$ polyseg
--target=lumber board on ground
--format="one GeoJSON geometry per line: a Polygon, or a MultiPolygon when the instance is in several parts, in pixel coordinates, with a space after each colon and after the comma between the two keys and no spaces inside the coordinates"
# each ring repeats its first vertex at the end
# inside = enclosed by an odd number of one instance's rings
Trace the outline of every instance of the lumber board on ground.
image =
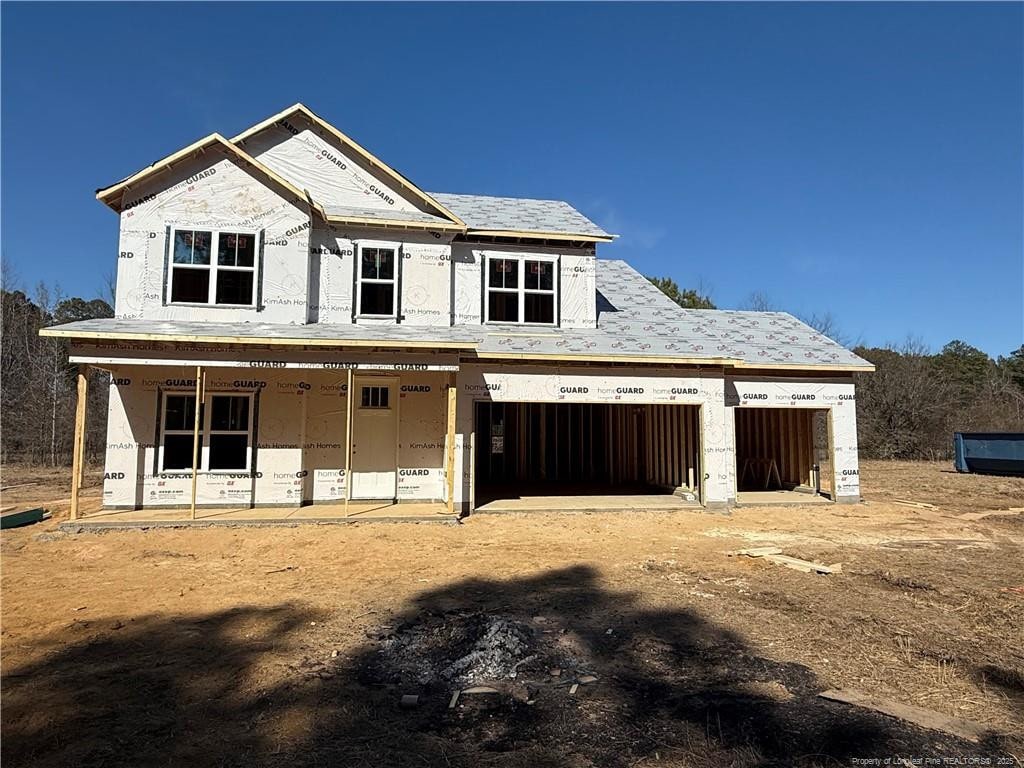
{"type": "Polygon", "coordinates": [[[830,689],[818,694],[823,698],[872,710],[893,717],[907,721],[924,728],[948,733],[976,743],[990,729],[983,725],[966,719],[950,716],[927,709],[905,704],[851,689],[830,689]]]}

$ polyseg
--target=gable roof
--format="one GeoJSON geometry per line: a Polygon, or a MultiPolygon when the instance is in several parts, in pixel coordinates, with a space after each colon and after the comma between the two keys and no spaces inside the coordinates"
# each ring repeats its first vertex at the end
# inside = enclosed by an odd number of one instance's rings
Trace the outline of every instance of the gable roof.
{"type": "Polygon", "coordinates": [[[301,114],[309,121],[328,133],[354,152],[372,168],[378,170],[388,177],[402,189],[436,212],[451,224],[464,228],[464,222],[443,204],[421,190],[403,175],[383,162],[355,141],[300,103],[296,104],[260,122],[232,138],[233,143],[240,145],[252,136],[296,114],[301,114]]]}
{"type": "Polygon", "coordinates": [[[119,213],[123,210],[125,192],[153,176],[171,168],[175,164],[189,160],[209,149],[215,147],[222,150],[242,165],[250,167],[282,191],[295,198],[295,202],[316,210],[323,214],[322,209],[303,191],[229,141],[218,133],[213,133],[188,146],[105,188],[101,188],[96,191],[96,198],[119,213]]]}
{"type": "Polygon", "coordinates": [[[614,237],[564,201],[445,193],[431,193],[434,198],[442,202],[457,214],[467,225],[469,234],[500,236],[531,236],[535,237],[549,235],[560,238],[571,235],[576,239],[602,242],[611,241],[614,237]]]}

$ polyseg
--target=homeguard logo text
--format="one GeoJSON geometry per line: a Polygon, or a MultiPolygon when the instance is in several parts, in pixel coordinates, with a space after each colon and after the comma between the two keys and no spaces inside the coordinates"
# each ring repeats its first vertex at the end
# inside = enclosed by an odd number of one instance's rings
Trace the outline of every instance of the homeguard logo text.
{"type": "Polygon", "coordinates": [[[326,149],[321,150],[321,155],[342,170],[347,170],[347,164],[328,150],[326,149]]]}
{"type": "Polygon", "coordinates": [[[564,394],[586,394],[590,392],[588,387],[559,387],[559,393],[564,394]]]}
{"type": "Polygon", "coordinates": [[[841,475],[845,477],[846,476],[859,476],[859,470],[842,470],[841,475]]]}
{"type": "Polygon", "coordinates": [[[248,366],[254,368],[285,368],[288,364],[283,361],[249,361],[248,366]]]}
{"type": "Polygon", "coordinates": [[[816,395],[812,394],[796,394],[796,393],[791,396],[791,400],[798,401],[813,401],[816,399],[816,395]]]}
{"type": "Polygon", "coordinates": [[[855,394],[841,394],[837,396],[839,401],[851,401],[855,400],[855,394]]]}
{"type": "Polygon", "coordinates": [[[127,386],[131,384],[131,378],[120,378],[112,377],[110,381],[111,385],[120,386],[127,386]]]}
{"type": "Polygon", "coordinates": [[[195,386],[195,380],[189,379],[166,379],[163,384],[167,387],[191,387],[195,386]]]}
{"type": "Polygon", "coordinates": [[[472,384],[466,385],[466,391],[469,392],[492,391],[501,391],[501,383],[486,383],[484,384],[472,384]]]}
{"type": "Polygon", "coordinates": [[[700,393],[697,388],[689,387],[691,388],[671,388],[670,394],[677,395],[696,395],[700,393]]]}
{"type": "Polygon", "coordinates": [[[416,392],[421,393],[430,392],[432,388],[428,385],[404,385],[400,387],[400,392],[416,392]]]}
{"type": "Polygon", "coordinates": [[[232,386],[239,388],[262,388],[266,387],[266,381],[256,380],[236,380],[232,382],[232,386]]]}
{"type": "Polygon", "coordinates": [[[293,135],[298,135],[299,131],[293,124],[286,120],[281,120],[278,125],[293,135]]]}
{"type": "Polygon", "coordinates": [[[342,370],[355,369],[358,367],[358,363],[340,362],[324,362],[321,366],[325,369],[332,370],[342,370]]]}
{"type": "Polygon", "coordinates": [[[400,476],[406,477],[417,476],[428,476],[431,472],[427,469],[401,469],[399,472],[400,476]]]}
{"type": "Polygon", "coordinates": [[[295,235],[305,230],[310,228],[310,224],[308,221],[295,227],[291,228],[284,233],[285,237],[290,237],[295,235]]]}
{"type": "Polygon", "coordinates": [[[126,476],[124,472],[109,472],[104,474],[104,480],[123,480],[126,476]]]}
{"type": "Polygon", "coordinates": [[[753,393],[751,394],[743,394],[742,397],[745,400],[768,400],[768,393],[753,393]]]}
{"type": "Polygon", "coordinates": [[[643,394],[645,390],[641,387],[619,387],[614,391],[618,394],[643,394]]]}
{"type": "Polygon", "coordinates": [[[380,189],[374,185],[370,185],[369,190],[375,194],[390,205],[394,205],[396,200],[392,197],[383,190],[380,189]]]}
{"type": "Polygon", "coordinates": [[[393,369],[399,371],[424,371],[428,369],[428,364],[395,364],[393,369]]]}
{"type": "Polygon", "coordinates": [[[277,387],[279,391],[295,391],[297,390],[301,392],[307,391],[311,389],[311,385],[303,381],[297,382],[278,382],[277,387]]]}

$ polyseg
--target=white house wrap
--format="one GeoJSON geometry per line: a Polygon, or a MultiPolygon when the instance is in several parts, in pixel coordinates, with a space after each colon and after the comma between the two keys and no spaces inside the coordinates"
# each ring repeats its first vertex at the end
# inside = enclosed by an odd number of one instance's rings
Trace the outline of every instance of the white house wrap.
{"type": "Polygon", "coordinates": [[[300,104],[228,140],[215,133],[97,194],[121,216],[115,319],[76,322],[42,331],[72,339],[71,362],[111,374],[103,503],[108,508],[337,505],[356,500],[438,502],[468,513],[479,500],[534,487],[548,495],[601,491],[675,494],[715,509],[743,502],[745,492],[797,491],[838,501],[859,500],[854,372],[872,370],[869,364],[785,313],[683,310],[624,262],[598,260],[596,246],[614,238],[565,202],[425,192],[300,104]]]}

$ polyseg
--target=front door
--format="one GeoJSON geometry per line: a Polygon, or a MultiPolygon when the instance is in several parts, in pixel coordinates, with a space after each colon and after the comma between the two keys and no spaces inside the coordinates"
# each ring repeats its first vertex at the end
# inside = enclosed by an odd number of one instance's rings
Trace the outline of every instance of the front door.
{"type": "Polygon", "coordinates": [[[351,499],[394,499],[397,495],[397,465],[398,389],[398,379],[378,377],[357,377],[354,382],[355,394],[352,440],[351,478],[352,482],[351,499]]]}

